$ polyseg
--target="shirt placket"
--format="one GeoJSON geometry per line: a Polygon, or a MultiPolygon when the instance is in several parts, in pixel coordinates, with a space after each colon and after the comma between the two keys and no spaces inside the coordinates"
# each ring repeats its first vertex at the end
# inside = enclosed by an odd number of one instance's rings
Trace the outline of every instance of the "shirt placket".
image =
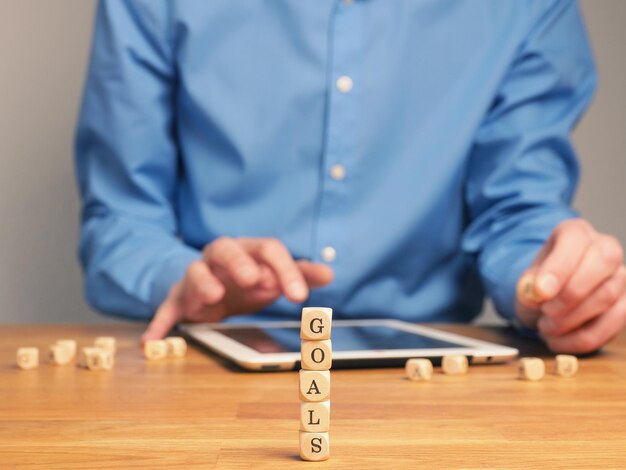
{"type": "Polygon", "coordinates": [[[321,193],[314,247],[315,259],[332,267],[335,272],[335,280],[332,285],[320,292],[313,291],[310,302],[336,302],[335,292],[340,292],[343,284],[342,276],[349,261],[342,255],[348,242],[345,222],[350,206],[351,168],[355,162],[355,151],[356,107],[359,91],[358,51],[361,34],[358,8],[362,7],[357,0],[339,0],[335,9],[329,38],[328,77],[328,97],[325,128],[325,142],[321,168],[321,193]]]}

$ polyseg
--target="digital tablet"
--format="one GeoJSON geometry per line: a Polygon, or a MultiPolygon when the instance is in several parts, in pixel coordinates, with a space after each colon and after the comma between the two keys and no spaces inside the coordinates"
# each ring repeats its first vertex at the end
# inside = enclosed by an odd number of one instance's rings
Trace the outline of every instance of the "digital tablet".
{"type": "MultiPolygon", "coordinates": [[[[437,364],[444,355],[465,355],[471,363],[501,362],[517,358],[517,349],[395,320],[380,319],[376,320],[334,320],[332,324],[332,368],[404,366],[407,359],[417,357],[428,358],[437,364]]],[[[185,324],[178,326],[187,337],[232,361],[247,370],[270,371],[300,369],[300,321],[284,322],[261,322],[242,324],[185,324]]]]}

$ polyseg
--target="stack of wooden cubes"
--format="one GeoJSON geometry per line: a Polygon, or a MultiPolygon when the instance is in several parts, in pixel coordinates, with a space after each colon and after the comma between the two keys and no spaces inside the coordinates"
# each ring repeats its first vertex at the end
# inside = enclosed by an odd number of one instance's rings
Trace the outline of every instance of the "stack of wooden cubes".
{"type": "Polygon", "coordinates": [[[301,369],[299,373],[299,385],[301,405],[300,414],[300,455],[303,460],[312,461],[322,461],[328,459],[330,455],[329,431],[330,425],[330,370],[332,363],[332,348],[331,341],[332,309],[320,307],[307,307],[302,309],[301,335],[301,369]]]}

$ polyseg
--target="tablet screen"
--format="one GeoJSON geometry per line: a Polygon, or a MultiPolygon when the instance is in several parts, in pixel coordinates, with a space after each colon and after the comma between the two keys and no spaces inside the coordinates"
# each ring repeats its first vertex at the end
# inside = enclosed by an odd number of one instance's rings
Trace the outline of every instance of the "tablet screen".
{"type": "MultiPolygon", "coordinates": [[[[406,349],[460,348],[468,346],[449,342],[385,326],[333,326],[332,333],[333,351],[385,350],[406,349]]],[[[213,328],[224,335],[249,347],[260,353],[271,353],[300,352],[301,345],[300,332],[299,328],[272,328],[258,327],[222,328],[213,328]]]]}

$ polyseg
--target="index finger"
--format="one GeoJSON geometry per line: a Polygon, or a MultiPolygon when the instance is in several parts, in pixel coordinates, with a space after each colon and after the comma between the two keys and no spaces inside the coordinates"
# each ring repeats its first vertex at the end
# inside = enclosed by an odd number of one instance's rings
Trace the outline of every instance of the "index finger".
{"type": "Polygon", "coordinates": [[[294,302],[302,302],[308,297],[309,293],[308,286],[303,275],[288,249],[279,241],[275,239],[239,239],[243,245],[248,247],[253,256],[271,268],[277,276],[282,292],[286,295],[288,299],[294,302]]]}
{"type": "Polygon", "coordinates": [[[577,223],[568,221],[558,226],[553,233],[548,243],[549,249],[542,253],[543,259],[537,260],[535,290],[538,295],[545,300],[549,300],[555,297],[561,290],[575,271],[593,240],[593,231],[583,223],[577,223]]]}
{"type": "Polygon", "coordinates": [[[141,339],[142,344],[149,340],[164,338],[171,329],[179,322],[182,317],[182,309],[178,300],[177,295],[169,295],[167,297],[157,310],[153,318],[141,339]]]}

